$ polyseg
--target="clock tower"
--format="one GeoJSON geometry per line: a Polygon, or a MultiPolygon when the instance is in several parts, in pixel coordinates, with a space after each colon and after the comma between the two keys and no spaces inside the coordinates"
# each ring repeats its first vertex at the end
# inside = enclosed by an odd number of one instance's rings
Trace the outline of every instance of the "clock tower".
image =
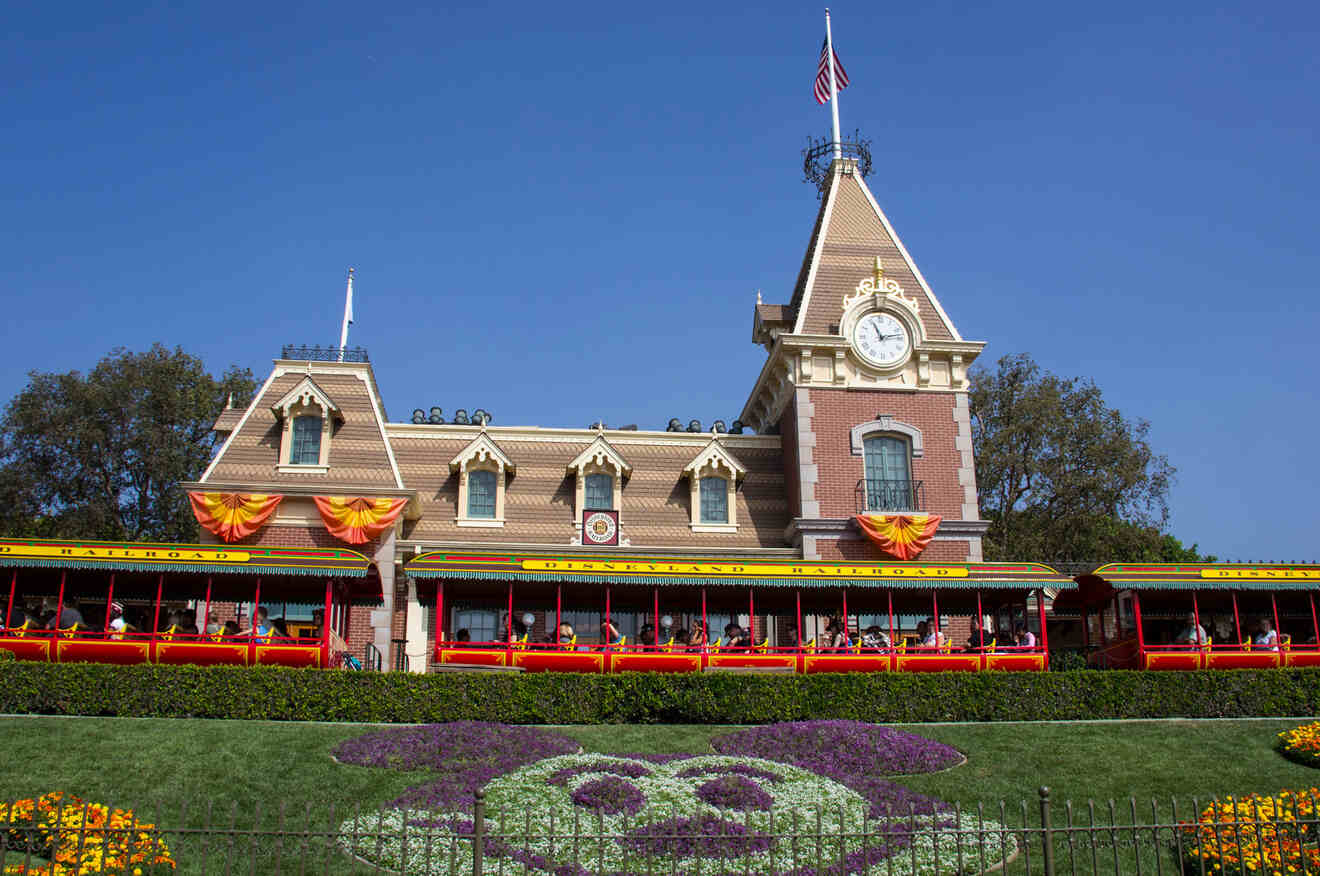
{"type": "MultiPolygon", "coordinates": [[[[857,515],[940,517],[938,528],[917,559],[928,561],[980,561],[986,523],[979,519],[968,400],[967,369],[985,344],[964,340],[900,240],[862,177],[871,160],[862,144],[844,144],[843,156],[816,165],[822,203],[789,304],[756,303],[753,337],[769,354],[740,418],[758,431],[781,433],[790,513],[789,538],[802,548],[804,559],[878,561],[897,559],[863,534],[857,515]]],[[[814,156],[808,151],[809,177],[814,156]]]]}

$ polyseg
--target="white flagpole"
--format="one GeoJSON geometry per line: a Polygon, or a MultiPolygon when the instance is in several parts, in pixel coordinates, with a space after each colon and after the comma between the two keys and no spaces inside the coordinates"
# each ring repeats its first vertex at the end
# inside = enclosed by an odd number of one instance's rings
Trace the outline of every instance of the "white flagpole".
{"type": "Polygon", "coordinates": [[[832,46],[832,39],[829,9],[826,7],[825,14],[827,37],[827,60],[829,71],[833,133],[834,159],[838,161],[841,157],[841,142],[838,104],[839,100],[838,91],[836,83],[835,58],[832,46]]]}
{"type": "Polygon", "coordinates": [[[353,309],[352,305],[354,268],[350,267],[348,274],[345,309],[341,332],[338,361],[343,362],[345,349],[347,344],[349,327],[353,320],[353,309]]]}

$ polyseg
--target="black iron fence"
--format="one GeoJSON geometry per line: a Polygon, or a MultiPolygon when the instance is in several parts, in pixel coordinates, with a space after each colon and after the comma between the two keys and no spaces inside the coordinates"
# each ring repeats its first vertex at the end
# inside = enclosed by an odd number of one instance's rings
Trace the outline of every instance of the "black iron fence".
{"type": "Polygon", "coordinates": [[[897,480],[870,478],[864,478],[858,481],[855,492],[857,513],[914,511],[921,510],[924,506],[924,490],[923,481],[915,480],[897,480]]]}
{"type": "Polygon", "coordinates": [[[324,347],[317,345],[284,345],[282,349],[281,358],[302,361],[336,361],[362,363],[369,362],[367,349],[360,347],[342,347],[330,345],[324,347]]]}
{"type": "Polygon", "coordinates": [[[583,876],[594,874],[873,874],[1175,874],[1320,873],[1320,843],[1314,801],[1301,798],[1245,798],[1214,808],[1214,817],[1196,821],[1205,809],[1199,801],[1053,803],[1044,787],[1032,802],[954,807],[937,812],[871,812],[859,822],[826,818],[828,801],[819,810],[806,806],[777,821],[730,818],[720,830],[647,816],[609,820],[586,812],[560,821],[531,806],[512,817],[490,811],[479,792],[467,813],[443,815],[419,811],[344,809],[316,803],[257,803],[249,809],[189,804],[136,810],[150,824],[106,824],[69,810],[52,824],[30,825],[16,809],[0,820],[0,873],[37,873],[53,857],[65,863],[58,873],[224,874],[243,873],[413,873],[434,876],[543,873],[583,876]],[[115,855],[127,847],[136,858],[115,855]]]}

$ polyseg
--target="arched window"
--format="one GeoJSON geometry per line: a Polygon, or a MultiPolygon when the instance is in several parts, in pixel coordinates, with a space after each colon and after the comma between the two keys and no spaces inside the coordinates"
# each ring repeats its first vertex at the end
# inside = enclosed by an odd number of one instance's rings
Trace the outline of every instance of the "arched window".
{"type": "Polygon", "coordinates": [[[700,478],[700,522],[723,524],[728,522],[728,480],[722,477],[710,476],[700,478]]]}
{"type": "Polygon", "coordinates": [[[613,510],[613,478],[610,474],[588,474],[585,481],[584,502],[584,509],[589,510],[613,510]]]}
{"type": "Polygon", "coordinates": [[[322,427],[322,417],[313,415],[300,415],[293,418],[293,441],[289,463],[296,465],[316,465],[320,463],[320,458],[322,427]]]}
{"type": "Polygon", "coordinates": [[[886,435],[878,435],[864,439],[864,457],[867,511],[902,511],[915,510],[915,500],[910,467],[910,449],[906,440],[886,435]]]}
{"type": "Polygon", "coordinates": [[[475,469],[468,472],[467,496],[468,500],[467,518],[475,519],[495,519],[496,512],[497,477],[493,470],[475,469]]]}

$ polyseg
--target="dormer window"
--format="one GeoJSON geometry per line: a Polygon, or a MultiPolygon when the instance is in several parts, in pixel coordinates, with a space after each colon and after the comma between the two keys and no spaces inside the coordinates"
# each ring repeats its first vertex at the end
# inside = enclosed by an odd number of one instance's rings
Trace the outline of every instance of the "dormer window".
{"type": "Polygon", "coordinates": [[[725,449],[718,439],[712,439],[683,471],[690,483],[690,527],[694,532],[733,533],[737,531],[736,507],[737,482],[746,475],[746,468],[725,449]]]}
{"type": "Polygon", "coordinates": [[[566,473],[575,477],[574,509],[575,513],[574,527],[580,531],[584,512],[601,510],[621,512],[623,480],[631,475],[632,467],[604,437],[598,434],[591,444],[567,465],[566,473]]]}
{"type": "Polygon", "coordinates": [[[584,493],[584,510],[614,510],[614,479],[610,474],[595,473],[587,475],[584,493]]]}
{"type": "Polygon", "coordinates": [[[271,407],[272,411],[281,422],[280,454],[277,470],[289,473],[327,473],[329,469],[329,450],[335,422],[343,420],[343,414],[333,401],[310,377],[306,377],[271,407]]]}
{"type": "Polygon", "coordinates": [[[504,523],[506,478],[516,472],[516,465],[484,430],[449,463],[450,470],[458,475],[458,494],[456,524],[462,527],[502,527],[504,523]]]}
{"type": "Polygon", "coordinates": [[[323,418],[318,415],[303,414],[293,419],[293,445],[289,462],[293,465],[319,465],[323,418]]]}
{"type": "Polygon", "coordinates": [[[728,494],[728,478],[712,475],[700,478],[700,524],[728,524],[728,513],[729,509],[728,494]]]}
{"type": "Polygon", "coordinates": [[[496,472],[482,469],[469,471],[467,489],[468,493],[467,516],[475,520],[486,519],[495,520],[497,491],[496,482],[496,472]]]}

